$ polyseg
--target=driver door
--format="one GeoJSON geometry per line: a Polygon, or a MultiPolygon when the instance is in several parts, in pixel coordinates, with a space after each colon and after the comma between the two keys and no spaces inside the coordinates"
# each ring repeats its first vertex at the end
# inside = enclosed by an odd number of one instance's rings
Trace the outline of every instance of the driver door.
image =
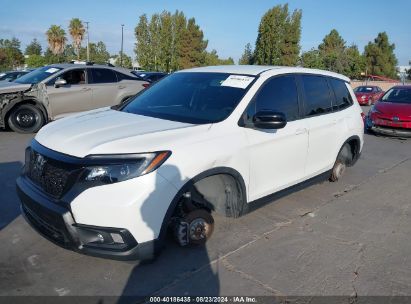
{"type": "Polygon", "coordinates": [[[262,110],[269,110],[285,114],[287,121],[286,127],[279,129],[260,129],[247,127],[245,130],[248,141],[248,151],[250,162],[249,200],[253,201],[288,187],[299,182],[304,178],[306,161],[308,146],[308,132],[304,120],[300,119],[299,102],[299,96],[294,75],[285,75],[283,76],[273,77],[266,81],[257,93],[247,109],[246,119],[251,123],[254,114],[262,110]]]}
{"type": "Polygon", "coordinates": [[[87,80],[86,69],[72,69],[59,75],[47,84],[47,93],[50,107],[53,119],[57,119],[74,113],[93,109],[92,98],[92,92],[87,80]],[[65,79],[66,85],[56,86],[55,82],[58,78],[65,79]]]}

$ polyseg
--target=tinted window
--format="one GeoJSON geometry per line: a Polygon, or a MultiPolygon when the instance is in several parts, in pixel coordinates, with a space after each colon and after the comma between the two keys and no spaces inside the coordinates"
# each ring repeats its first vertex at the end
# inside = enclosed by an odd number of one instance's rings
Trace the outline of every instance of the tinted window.
{"type": "Polygon", "coordinates": [[[302,78],[305,96],[305,116],[312,116],[327,113],[332,111],[332,107],[329,88],[325,77],[309,75],[303,75],[302,78]]]}
{"type": "Polygon", "coordinates": [[[81,69],[77,69],[79,70],[70,70],[60,75],[48,83],[49,84],[54,84],[54,83],[57,78],[61,78],[65,80],[66,80],[67,84],[70,85],[84,84],[85,82],[85,70],[81,69]]]}
{"type": "Polygon", "coordinates": [[[123,74],[125,73],[116,72],[118,81],[125,80],[138,80],[140,79],[136,79],[136,77],[129,75],[123,74]]]}
{"type": "Polygon", "coordinates": [[[115,72],[109,69],[91,69],[91,82],[89,83],[110,83],[117,82],[117,78],[115,72]]]}
{"type": "Polygon", "coordinates": [[[221,121],[228,117],[241,100],[254,79],[252,76],[240,76],[223,73],[189,72],[184,72],[180,73],[175,73],[167,77],[146,89],[139,94],[120,111],[170,120],[196,124],[211,123],[221,121]]]}
{"type": "Polygon", "coordinates": [[[382,98],[382,102],[389,102],[396,103],[411,104],[411,87],[394,87],[387,91],[382,98]]]}
{"type": "Polygon", "coordinates": [[[344,81],[339,80],[335,79],[330,79],[330,82],[333,89],[335,95],[335,99],[334,110],[339,110],[344,109],[348,107],[353,104],[353,101],[344,81]]]}
{"type": "Polygon", "coordinates": [[[290,75],[291,76],[284,76],[272,78],[267,81],[257,93],[247,111],[248,117],[247,119],[251,119],[256,112],[263,110],[269,110],[286,114],[287,121],[297,120],[299,116],[298,105],[298,95],[294,76],[290,75]]]}

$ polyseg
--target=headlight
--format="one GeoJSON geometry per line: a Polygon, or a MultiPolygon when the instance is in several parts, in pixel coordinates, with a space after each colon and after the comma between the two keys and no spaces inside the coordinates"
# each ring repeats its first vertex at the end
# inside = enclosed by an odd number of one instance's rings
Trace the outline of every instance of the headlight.
{"type": "Polygon", "coordinates": [[[85,182],[99,182],[105,184],[120,182],[143,175],[147,174],[155,170],[162,165],[171,154],[169,150],[160,152],[130,155],[94,155],[89,157],[93,159],[93,162],[101,162],[101,165],[95,165],[86,167],[82,179],[85,182]]]}

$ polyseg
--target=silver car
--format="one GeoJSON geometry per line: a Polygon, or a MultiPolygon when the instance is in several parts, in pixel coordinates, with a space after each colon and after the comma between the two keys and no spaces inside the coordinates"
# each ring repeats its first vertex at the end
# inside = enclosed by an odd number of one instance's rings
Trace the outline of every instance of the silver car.
{"type": "Polygon", "coordinates": [[[16,132],[25,133],[37,132],[45,123],[79,112],[86,111],[102,107],[113,106],[120,104],[148,86],[148,82],[142,81],[126,69],[103,65],[83,64],[68,64],[54,64],[37,69],[9,83],[0,84],[0,128],[9,127],[16,132]]]}

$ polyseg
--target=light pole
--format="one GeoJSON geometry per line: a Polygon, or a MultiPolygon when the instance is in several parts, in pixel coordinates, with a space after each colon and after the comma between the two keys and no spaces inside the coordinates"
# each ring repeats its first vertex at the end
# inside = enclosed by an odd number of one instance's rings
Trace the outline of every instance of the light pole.
{"type": "Polygon", "coordinates": [[[89,45],[89,22],[87,21],[85,21],[86,25],[87,33],[87,62],[91,61],[90,60],[89,45]]]}
{"type": "Polygon", "coordinates": [[[124,24],[121,24],[121,44],[120,59],[120,65],[122,68],[123,64],[123,32],[124,24]]]}

